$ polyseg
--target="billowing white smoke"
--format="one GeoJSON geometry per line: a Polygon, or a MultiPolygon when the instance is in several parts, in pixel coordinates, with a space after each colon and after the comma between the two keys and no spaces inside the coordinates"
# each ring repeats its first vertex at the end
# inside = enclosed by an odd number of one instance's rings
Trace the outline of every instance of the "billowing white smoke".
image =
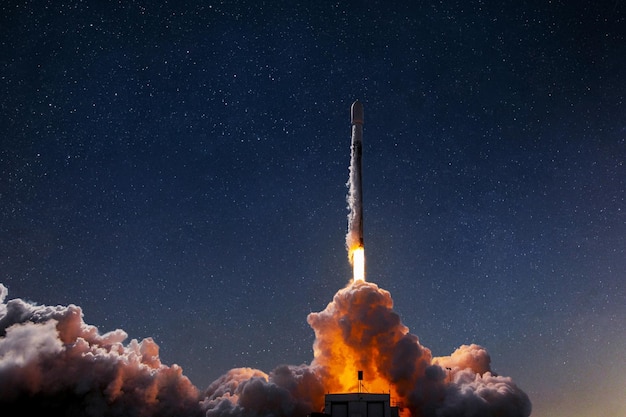
{"type": "Polygon", "coordinates": [[[0,408],[3,416],[22,415],[131,416],[186,416],[201,415],[197,406],[199,395],[197,390],[182,373],[182,369],[175,365],[169,367],[161,364],[156,343],[150,339],[122,344],[128,335],[120,329],[100,335],[96,328],[83,323],[81,308],[74,306],[37,306],[15,298],[5,303],[7,288],[0,284],[0,408]]]}
{"type": "Polygon", "coordinates": [[[183,374],[180,367],[162,365],[158,355],[158,346],[150,339],[126,341],[127,333],[118,330],[100,335],[96,328],[83,322],[81,309],[76,306],[38,306],[16,299],[5,302],[8,290],[0,284],[0,413],[4,417],[30,415],[119,416],[304,417],[312,411],[321,411],[324,393],[344,388],[343,370],[365,369],[368,374],[387,384],[395,396],[405,404],[405,412],[415,417],[491,416],[526,417],[530,414],[530,403],[527,396],[508,378],[491,374],[488,353],[478,345],[463,346],[448,357],[432,358],[430,350],[420,345],[416,336],[410,334],[393,309],[390,294],[371,283],[359,282],[340,290],[324,311],[309,315],[309,322],[316,332],[315,357],[311,365],[290,366],[281,365],[268,374],[259,370],[244,368],[233,369],[212,383],[204,393],[200,393],[183,374]]]}
{"type": "Polygon", "coordinates": [[[247,368],[240,368],[231,370],[210,385],[206,392],[206,397],[202,402],[202,407],[206,412],[207,417],[240,416],[285,416],[304,417],[312,411],[321,409],[323,405],[324,388],[313,368],[304,365],[296,367],[284,365],[278,367],[269,375],[258,370],[247,368]]]}
{"type": "Polygon", "coordinates": [[[158,345],[151,339],[133,340],[124,345],[127,335],[124,331],[118,330],[100,335],[96,328],[84,323],[81,309],[76,306],[37,306],[16,298],[4,303],[9,291],[0,283],[0,413],[2,417],[36,415],[95,416],[262,416],[285,416],[304,417],[312,410],[319,410],[323,405],[324,389],[313,368],[306,366],[280,366],[268,375],[261,371],[243,368],[232,370],[211,384],[202,395],[182,373],[182,369],[175,364],[170,367],[160,364],[158,345]]]}

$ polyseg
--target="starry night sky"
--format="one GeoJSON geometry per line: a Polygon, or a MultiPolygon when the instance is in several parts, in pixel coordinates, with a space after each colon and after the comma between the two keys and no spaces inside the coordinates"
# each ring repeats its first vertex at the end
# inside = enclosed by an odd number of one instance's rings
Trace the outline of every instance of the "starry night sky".
{"type": "Polygon", "coordinates": [[[531,398],[534,416],[620,415],[625,412],[626,338],[626,5],[619,1],[431,2],[333,1],[117,2],[11,1],[0,6],[0,281],[8,287],[9,295],[49,305],[73,303],[83,308],[86,321],[104,331],[122,328],[133,338],[154,337],[164,364],[177,363],[200,389],[232,367],[249,366],[269,371],[280,364],[310,363],[314,335],[306,320],[307,313],[322,310],[352,275],[345,248],[347,179],[350,153],[349,106],[357,97],[365,107],[363,182],[367,279],[390,291],[402,320],[436,356],[447,355],[462,344],[477,343],[489,349],[494,371],[512,378],[531,398]]]}

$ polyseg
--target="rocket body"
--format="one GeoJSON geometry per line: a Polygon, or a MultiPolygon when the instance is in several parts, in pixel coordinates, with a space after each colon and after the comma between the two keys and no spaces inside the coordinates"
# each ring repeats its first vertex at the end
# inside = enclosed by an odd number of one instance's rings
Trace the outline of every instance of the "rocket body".
{"type": "Polygon", "coordinates": [[[346,244],[349,250],[359,247],[363,247],[363,226],[362,181],[362,143],[364,116],[363,106],[358,100],[351,105],[351,158],[350,169],[348,202],[350,211],[348,218],[348,233],[346,239],[346,244]]]}

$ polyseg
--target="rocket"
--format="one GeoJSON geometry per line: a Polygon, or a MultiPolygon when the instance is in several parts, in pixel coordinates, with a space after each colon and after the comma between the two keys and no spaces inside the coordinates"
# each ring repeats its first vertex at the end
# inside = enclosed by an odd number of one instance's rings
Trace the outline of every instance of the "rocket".
{"type": "Polygon", "coordinates": [[[362,181],[362,143],[364,116],[363,105],[357,100],[351,105],[351,157],[348,201],[350,210],[348,228],[347,244],[349,249],[356,247],[363,247],[363,226],[362,181]]]}

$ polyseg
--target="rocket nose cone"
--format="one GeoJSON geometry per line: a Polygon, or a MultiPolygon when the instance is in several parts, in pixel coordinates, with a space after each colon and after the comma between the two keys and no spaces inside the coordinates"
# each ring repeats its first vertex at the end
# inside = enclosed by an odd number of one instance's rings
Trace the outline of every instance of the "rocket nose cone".
{"type": "Polygon", "coordinates": [[[352,104],[351,109],[351,124],[363,124],[364,122],[364,115],[363,106],[359,100],[357,100],[352,104]]]}

